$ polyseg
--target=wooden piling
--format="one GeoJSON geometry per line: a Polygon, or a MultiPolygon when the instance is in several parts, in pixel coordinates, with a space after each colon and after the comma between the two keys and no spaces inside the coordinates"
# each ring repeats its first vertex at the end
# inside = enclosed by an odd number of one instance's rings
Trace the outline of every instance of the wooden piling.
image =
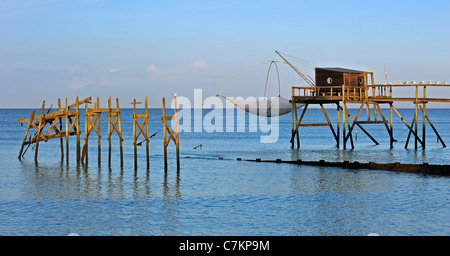
{"type": "MultiPolygon", "coordinates": [[[[36,134],[36,138],[35,155],[35,162],[37,162],[38,154],[39,143],[40,139],[39,138],[41,133],[42,125],[43,118],[40,118],[39,123],[38,129],[36,134]]],[[[41,112],[41,116],[43,116],[44,113],[45,101],[43,101],[41,112]]]]}
{"type": "Polygon", "coordinates": [[[146,139],[146,156],[147,164],[147,168],[148,170],[150,166],[149,149],[149,132],[148,121],[149,117],[148,110],[148,100],[146,96],[145,101],[145,116],[146,120],[145,121],[146,139]]]}
{"type": "Polygon", "coordinates": [[[21,148],[19,154],[18,158],[20,159],[18,160],[21,160],[23,151],[25,144],[25,143],[27,140],[28,133],[31,126],[31,122],[32,123],[34,119],[35,111],[33,111],[30,116],[29,122],[27,126],[26,131],[21,148]]]}
{"type": "Polygon", "coordinates": [[[84,143],[83,147],[82,158],[81,160],[84,161],[85,158],[85,163],[88,164],[88,146],[89,130],[90,126],[89,119],[90,121],[89,113],[88,104],[86,101],[85,106],[85,130],[84,143]]]}
{"type": "Polygon", "coordinates": [[[65,116],[66,134],[65,132],[66,142],[66,160],[67,166],[69,163],[69,128],[68,123],[69,119],[68,112],[68,97],[66,97],[66,101],[65,116]]]}
{"type": "Polygon", "coordinates": [[[136,128],[136,121],[137,123],[136,116],[136,104],[139,104],[135,101],[137,100],[135,98],[131,104],[133,105],[133,137],[134,155],[134,165],[136,170],[137,168],[137,145],[136,128]]]}
{"type": "MultiPolygon", "coordinates": [[[[117,113],[116,121],[118,121],[118,123],[119,131],[116,130],[119,136],[120,152],[120,163],[122,168],[123,166],[123,142],[121,126],[120,111],[117,113]]],[[[119,100],[120,99],[116,98],[116,105],[118,110],[120,110],[119,104],[119,100]]]]}
{"type": "MultiPolygon", "coordinates": [[[[60,142],[61,158],[61,162],[65,161],[64,160],[64,144],[63,139],[64,138],[60,137],[60,142]]],[[[61,101],[58,97],[58,109],[59,111],[63,110],[61,108],[61,101]]],[[[60,126],[59,124],[60,130],[58,131],[62,132],[62,122],[61,118],[59,118],[59,122],[60,126]]]]}
{"type": "Polygon", "coordinates": [[[76,128],[77,140],[77,144],[76,149],[77,147],[76,157],[77,163],[80,163],[80,134],[81,136],[79,128],[80,127],[79,116],[79,98],[80,97],[76,96],[76,116],[76,128]]]}
{"type": "Polygon", "coordinates": [[[178,121],[177,111],[176,94],[174,94],[174,103],[175,105],[174,116],[166,116],[165,101],[165,100],[164,96],[162,100],[163,104],[163,115],[161,118],[162,124],[163,122],[164,142],[164,161],[165,171],[167,171],[168,164],[167,163],[167,147],[172,139],[176,146],[177,166],[177,171],[181,170],[180,169],[179,138],[178,129],[178,125],[179,119],[178,121]],[[170,127],[167,125],[167,121],[171,121],[172,120],[176,121],[171,131],[170,127]],[[174,138],[174,134],[175,132],[175,136],[174,138]]]}
{"type": "Polygon", "coordinates": [[[168,164],[167,163],[167,143],[166,145],[167,137],[167,128],[166,119],[165,103],[165,99],[164,96],[162,100],[163,104],[163,115],[161,119],[163,123],[164,142],[164,163],[165,171],[167,171],[168,164]]]}
{"type": "MultiPolygon", "coordinates": [[[[98,166],[101,166],[101,144],[100,121],[100,115],[99,113],[96,119],[97,121],[97,129],[98,147],[98,166]]],[[[97,96],[97,100],[96,109],[100,109],[100,101],[99,96],[97,96]]]]}
{"type": "Polygon", "coordinates": [[[146,143],[147,168],[149,168],[149,143],[148,124],[148,120],[149,116],[148,111],[148,100],[146,96],[145,101],[145,114],[137,114],[136,111],[136,105],[138,104],[142,104],[142,102],[137,102],[135,98],[132,103],[133,107],[133,135],[134,155],[134,159],[135,169],[137,169],[137,147],[138,143],[137,142],[140,135],[142,134],[146,143]],[[138,119],[142,118],[144,119],[141,125],[138,119]],[[137,128],[139,128],[139,132],[137,132],[137,128]]]}
{"type": "Polygon", "coordinates": [[[336,103],[337,107],[337,136],[336,134],[337,142],[337,146],[339,149],[340,145],[340,108],[339,103],[336,103]]]}
{"type": "Polygon", "coordinates": [[[109,146],[108,153],[108,166],[111,167],[111,116],[110,118],[111,112],[111,97],[109,97],[108,102],[108,111],[107,115],[108,119],[108,142],[109,146]]]}

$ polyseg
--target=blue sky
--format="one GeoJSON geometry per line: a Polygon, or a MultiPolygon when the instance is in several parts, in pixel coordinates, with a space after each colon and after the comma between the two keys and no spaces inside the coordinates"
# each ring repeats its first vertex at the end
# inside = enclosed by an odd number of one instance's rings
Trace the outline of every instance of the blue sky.
{"type": "MultiPolygon", "coordinates": [[[[58,98],[93,97],[100,96],[101,104],[105,104],[108,97],[118,97],[125,108],[135,97],[138,101],[148,96],[151,107],[161,107],[161,97],[171,97],[172,93],[192,98],[194,88],[203,88],[203,97],[216,95],[225,83],[243,68],[259,61],[280,59],[274,50],[311,62],[316,66],[337,66],[375,72],[375,82],[384,83],[384,67],[387,67],[389,82],[418,81],[450,81],[450,1],[383,1],[233,1],[167,1],[25,0],[21,1],[1,0],[0,5],[0,107],[40,107],[43,99],[50,104],[56,104],[58,98]]],[[[262,96],[269,64],[261,64],[242,73],[227,86],[222,94],[228,96],[262,96]]],[[[279,66],[282,95],[289,98],[291,85],[305,85],[288,66],[279,66]]],[[[276,96],[278,90],[275,69],[271,69],[269,96],[276,96]]],[[[289,59],[313,76],[313,69],[289,59]]],[[[448,89],[434,92],[438,97],[450,93],[448,89]]]]}

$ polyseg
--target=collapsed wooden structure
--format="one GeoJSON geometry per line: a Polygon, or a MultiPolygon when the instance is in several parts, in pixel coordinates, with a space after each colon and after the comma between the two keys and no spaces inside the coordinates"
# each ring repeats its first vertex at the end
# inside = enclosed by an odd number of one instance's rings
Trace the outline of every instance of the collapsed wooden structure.
{"type": "Polygon", "coordinates": [[[76,103],[69,105],[67,96],[66,100],[66,104],[65,108],[61,108],[61,103],[59,98],[58,101],[58,110],[49,114],[51,107],[47,113],[44,113],[45,101],[43,101],[40,115],[36,115],[34,110],[29,118],[18,120],[20,124],[28,122],[27,128],[19,154],[19,159],[21,159],[31,144],[35,143],[35,161],[37,161],[39,144],[40,140],[46,142],[50,139],[56,138],[60,138],[61,148],[61,159],[63,160],[64,156],[63,143],[63,138],[66,138],[66,160],[69,161],[69,136],[77,135],[77,161],[80,161],[80,134],[81,136],[79,117],[79,106],[90,101],[90,97],[80,101],[77,96],[76,103]],[[30,128],[35,128],[35,134],[27,139],[28,133],[30,132],[30,128]],[[64,131],[62,122],[64,118],[65,122],[65,129],[64,131]],[[45,133],[46,124],[50,125],[45,133]],[[57,126],[59,120],[59,130],[57,126]],[[69,111],[74,109],[76,111],[69,111]]]}
{"type": "Polygon", "coordinates": [[[316,82],[314,86],[302,87],[292,87],[292,132],[290,141],[293,148],[296,140],[298,149],[300,145],[299,128],[313,126],[329,126],[336,141],[337,147],[340,147],[340,131],[341,127],[340,112],[342,111],[342,141],[344,150],[349,140],[353,150],[354,146],[352,132],[356,126],[378,146],[378,142],[361,124],[381,124],[385,126],[390,139],[390,146],[392,149],[394,143],[393,112],[397,114],[409,130],[405,145],[407,149],[411,135],[414,135],[415,149],[420,144],[425,149],[426,121],[431,126],[442,146],[447,147],[435,127],[426,113],[426,104],[433,102],[450,102],[449,98],[427,98],[427,87],[450,87],[447,83],[441,84],[406,82],[402,84],[375,84],[372,72],[354,70],[339,68],[315,68],[316,82]],[[310,124],[301,123],[309,105],[319,105],[327,122],[310,124]],[[394,106],[394,102],[412,102],[415,106],[414,116],[410,125],[394,106]],[[415,89],[415,97],[409,98],[393,97],[393,88],[400,88],[415,89]],[[332,125],[323,104],[336,104],[337,116],[336,130],[332,125]],[[359,105],[358,111],[355,117],[350,116],[348,109],[348,104],[355,104],[359,105]],[[388,104],[390,113],[388,121],[382,110],[380,104],[388,104]],[[419,134],[418,129],[419,109],[422,113],[422,138],[419,134]],[[297,111],[297,104],[305,104],[299,118],[297,111]],[[361,120],[361,113],[365,107],[368,114],[366,120],[361,120]],[[371,114],[372,109],[373,119],[371,114]]]}

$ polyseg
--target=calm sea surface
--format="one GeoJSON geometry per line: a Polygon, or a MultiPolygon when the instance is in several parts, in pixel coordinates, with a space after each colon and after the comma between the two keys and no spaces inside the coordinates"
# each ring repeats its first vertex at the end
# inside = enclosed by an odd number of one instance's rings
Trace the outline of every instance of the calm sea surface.
{"type": "MultiPolygon", "coordinates": [[[[244,125],[227,119],[223,112],[224,130],[227,122],[235,126],[235,132],[205,132],[211,125],[204,124],[203,132],[180,132],[181,170],[177,174],[174,144],[169,147],[169,170],[164,172],[162,125],[160,121],[162,109],[150,109],[149,129],[151,134],[158,132],[150,141],[150,168],[146,169],[145,146],[138,147],[138,169],[134,168],[132,109],[121,109],[124,152],[124,168],[120,167],[119,142],[115,134],[112,138],[112,166],[108,167],[107,115],[101,116],[102,150],[100,167],[97,160],[97,137],[93,132],[89,141],[89,161],[87,166],[76,164],[76,135],[70,138],[70,163],[61,162],[59,138],[40,143],[38,165],[34,161],[34,147],[29,148],[22,162],[17,158],[27,125],[21,126],[16,121],[30,116],[32,109],[0,109],[0,236],[27,235],[66,235],[73,232],[82,235],[290,235],[336,236],[377,234],[386,236],[397,235],[450,235],[450,179],[445,177],[371,170],[356,170],[283,164],[236,161],[238,157],[245,159],[321,160],[334,161],[386,162],[450,164],[450,147],[443,148],[430,126],[427,125],[426,149],[414,149],[414,140],[410,141],[408,149],[403,148],[409,131],[395,114],[394,134],[396,141],[393,149],[389,149],[389,138],[384,125],[364,125],[381,144],[376,146],[359,128],[354,150],[337,148],[329,127],[301,127],[301,149],[292,149],[290,145],[291,114],[283,115],[279,121],[279,137],[275,143],[260,143],[260,137],[271,132],[250,132],[248,123],[244,124],[247,132],[237,132],[237,127],[244,125]],[[202,144],[201,150],[192,148],[202,144]]],[[[428,108],[427,113],[447,145],[450,146],[450,110],[428,108]]],[[[320,109],[311,109],[305,116],[305,122],[326,122],[320,109]]],[[[192,115],[192,127],[208,117],[209,110],[204,110],[202,115],[192,115]]],[[[414,112],[409,109],[399,109],[402,116],[410,123],[414,112]]],[[[336,118],[336,109],[327,109],[333,123],[336,118]]],[[[84,113],[82,109],[81,121],[82,141],[84,137],[84,113]]],[[[389,111],[383,111],[388,119],[389,111]]],[[[355,116],[354,108],[350,113],[355,116]]],[[[420,135],[422,126],[419,121],[420,135]]],[[[220,125],[220,118],[215,119],[220,125]]]]}

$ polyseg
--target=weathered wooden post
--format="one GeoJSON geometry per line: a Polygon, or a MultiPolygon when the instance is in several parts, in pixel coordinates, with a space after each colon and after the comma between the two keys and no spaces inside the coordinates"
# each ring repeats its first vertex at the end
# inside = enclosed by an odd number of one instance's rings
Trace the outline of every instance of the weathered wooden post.
{"type": "Polygon", "coordinates": [[[122,140],[123,142],[122,135],[121,124],[120,113],[119,100],[120,99],[116,98],[116,104],[118,112],[117,113],[116,121],[118,121],[118,125],[119,129],[118,133],[119,137],[120,151],[120,162],[122,168],[123,166],[123,145],[122,140]]]}
{"type": "Polygon", "coordinates": [[[180,171],[179,146],[178,124],[177,110],[176,95],[175,93],[174,95],[175,113],[174,116],[166,116],[165,102],[165,98],[162,99],[163,105],[163,115],[161,118],[162,123],[163,121],[164,143],[164,163],[165,169],[167,172],[167,147],[172,139],[176,146],[177,162],[177,170],[180,171]],[[167,121],[171,121],[172,120],[176,121],[175,122],[172,131],[167,124],[167,121]],[[175,134],[175,139],[174,136],[174,132],[175,134]]]}
{"type": "Polygon", "coordinates": [[[167,171],[167,136],[167,129],[168,129],[166,124],[167,116],[166,118],[165,103],[165,99],[164,96],[162,100],[163,104],[163,115],[161,118],[161,119],[163,123],[164,142],[164,162],[165,170],[167,171]]]}
{"type": "Polygon", "coordinates": [[[68,95],[66,98],[65,119],[66,131],[66,133],[65,131],[66,143],[66,163],[69,164],[69,128],[68,123],[69,119],[68,112],[68,95]]]}
{"type": "Polygon", "coordinates": [[[36,137],[35,157],[35,162],[37,162],[38,153],[39,141],[42,127],[42,123],[44,115],[44,113],[45,101],[43,101],[39,123],[38,129],[35,137],[36,137]]]}
{"type": "Polygon", "coordinates": [[[149,167],[149,148],[149,137],[148,120],[149,116],[148,111],[148,100],[146,96],[145,101],[145,118],[146,136],[146,148],[147,166],[147,170],[149,167]]]}
{"type": "MultiPolygon", "coordinates": [[[[60,137],[60,141],[61,157],[61,162],[63,162],[64,158],[64,148],[63,137],[60,137]]],[[[58,97],[58,109],[59,111],[63,110],[61,108],[61,101],[58,97]]],[[[59,122],[60,126],[59,124],[60,130],[58,131],[62,132],[62,122],[61,118],[59,118],[59,122]]]]}
{"type": "Polygon", "coordinates": [[[176,145],[176,149],[177,165],[177,169],[179,172],[180,168],[180,160],[179,143],[178,125],[178,121],[177,106],[176,93],[172,96],[174,96],[174,105],[175,111],[174,109],[175,114],[174,117],[175,121],[174,130],[175,128],[176,139],[175,143],[176,145]]]}
{"type": "Polygon", "coordinates": [[[22,154],[25,144],[25,142],[26,142],[29,130],[34,119],[35,111],[33,111],[30,116],[26,131],[24,138],[19,154],[19,157],[18,155],[19,160],[21,160],[22,154]]]}
{"type": "Polygon", "coordinates": [[[107,115],[108,119],[108,141],[109,145],[108,156],[108,166],[111,167],[111,115],[111,97],[109,97],[108,102],[108,111],[107,115]]]}
{"type": "Polygon", "coordinates": [[[120,155],[121,167],[123,167],[123,149],[122,140],[123,142],[121,127],[120,112],[119,101],[117,97],[116,99],[116,103],[117,107],[114,109],[111,108],[111,97],[109,97],[108,102],[107,117],[108,115],[108,132],[109,150],[108,154],[109,156],[108,160],[109,168],[111,165],[111,137],[113,132],[116,131],[117,134],[119,138],[120,150],[120,155]],[[117,118],[114,120],[111,118],[113,117],[117,118]],[[117,122],[119,124],[116,126],[117,122]]]}
{"type": "Polygon", "coordinates": [[[80,137],[81,133],[80,129],[79,114],[79,98],[80,97],[76,96],[76,130],[77,140],[77,144],[76,149],[77,147],[76,157],[77,163],[80,163],[80,137]]]}
{"type": "MultiPolygon", "coordinates": [[[[100,124],[100,117],[101,113],[98,113],[97,120],[97,124],[98,142],[98,166],[101,166],[101,141],[100,124]]],[[[100,103],[99,96],[97,96],[97,102],[96,109],[99,109],[100,107],[100,103]]]]}
{"type": "Polygon", "coordinates": [[[138,145],[137,141],[141,133],[144,136],[146,143],[147,168],[149,168],[149,145],[148,124],[148,117],[149,119],[148,110],[148,100],[146,96],[145,101],[145,114],[137,114],[136,111],[136,105],[138,104],[142,104],[142,102],[136,102],[136,98],[131,104],[133,105],[133,137],[134,153],[134,157],[135,169],[137,169],[137,145],[138,145]],[[138,118],[144,118],[144,120],[141,126],[138,120],[138,118]],[[136,125],[139,129],[139,132],[137,133],[136,125]]]}

